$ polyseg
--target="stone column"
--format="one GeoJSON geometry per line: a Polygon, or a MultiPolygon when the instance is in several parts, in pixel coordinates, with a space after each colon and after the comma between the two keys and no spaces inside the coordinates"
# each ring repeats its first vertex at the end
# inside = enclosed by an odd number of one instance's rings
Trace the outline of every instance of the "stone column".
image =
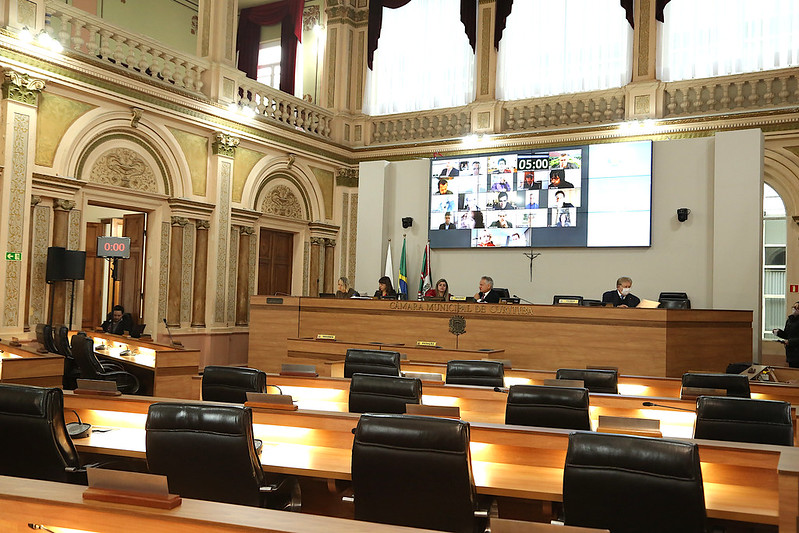
{"type": "Polygon", "coordinates": [[[656,0],[634,0],[634,10],[633,65],[632,80],[625,88],[625,120],[637,120],[657,118],[663,116],[663,98],[664,84],[656,79],[657,31],[657,22],[655,18],[655,8],[656,0]]]}
{"type": "Polygon", "coordinates": [[[0,332],[21,334],[24,326],[26,285],[29,256],[30,206],[32,170],[34,165],[36,118],[39,92],[45,87],[45,82],[14,71],[4,71],[2,90],[2,136],[0,160],[4,161],[4,169],[0,177],[0,250],[6,254],[0,262],[0,299],[2,305],[0,332]]]}
{"type": "MultiPolygon", "coordinates": [[[[57,247],[69,248],[69,228],[70,212],[75,206],[75,202],[71,200],[55,199],[53,209],[53,233],[52,246],[57,247]]],[[[53,288],[52,312],[51,313],[54,325],[64,323],[66,312],[67,290],[67,283],[62,281],[52,282],[53,288]]]]}
{"type": "Polygon", "coordinates": [[[243,78],[243,74],[238,71],[235,64],[236,58],[236,40],[238,9],[238,0],[221,1],[217,0],[200,0],[198,8],[198,26],[197,55],[210,61],[210,67],[203,75],[203,92],[214,101],[229,103],[235,101],[239,77],[243,78]]]}
{"type": "Polygon", "coordinates": [[[309,273],[309,281],[308,296],[317,297],[320,291],[319,275],[320,267],[320,258],[322,251],[322,247],[324,243],[324,238],[318,237],[311,237],[309,273]]]}
{"type": "Polygon", "coordinates": [[[188,219],[181,217],[172,216],[171,219],[171,226],[168,289],[167,304],[167,321],[170,327],[180,327],[181,287],[183,264],[183,236],[184,228],[188,223],[188,219]]]}
{"type": "Polygon", "coordinates": [[[218,198],[212,217],[208,237],[209,255],[212,259],[208,264],[208,278],[211,290],[207,300],[211,305],[206,314],[206,323],[215,326],[227,326],[226,304],[231,223],[231,194],[233,174],[233,158],[240,139],[218,132],[212,145],[211,172],[209,176],[209,185],[208,198],[218,198]]]}
{"type": "Polygon", "coordinates": [[[193,292],[192,305],[192,318],[191,323],[192,327],[205,327],[206,323],[205,318],[206,303],[208,240],[208,232],[210,225],[209,221],[201,220],[196,220],[196,235],[193,292]]]}
{"type": "Polygon", "coordinates": [[[235,322],[237,326],[246,326],[248,322],[249,301],[250,255],[251,249],[250,242],[255,232],[254,227],[241,227],[239,235],[238,260],[238,264],[236,290],[236,317],[235,322]]]}
{"type": "Polygon", "coordinates": [[[356,287],[355,265],[357,234],[358,192],[358,169],[342,168],[337,170],[336,179],[337,189],[341,191],[341,227],[339,235],[339,276],[343,276],[348,278],[352,287],[356,287]]]}
{"type": "Polygon", "coordinates": [[[326,238],[324,241],[325,250],[324,251],[324,273],[323,277],[324,283],[324,292],[329,293],[335,292],[336,285],[334,279],[334,273],[335,249],[336,243],[335,239],[326,238]]]}

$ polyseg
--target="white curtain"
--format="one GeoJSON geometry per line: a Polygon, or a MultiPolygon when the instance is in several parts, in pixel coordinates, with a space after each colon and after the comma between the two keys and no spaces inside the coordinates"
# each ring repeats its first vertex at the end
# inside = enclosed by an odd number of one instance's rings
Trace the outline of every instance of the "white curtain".
{"type": "Polygon", "coordinates": [[[497,97],[501,100],[512,100],[621,87],[630,82],[632,69],[632,31],[619,0],[526,0],[514,2],[499,44],[497,76],[497,97]]]}
{"type": "Polygon", "coordinates": [[[665,23],[659,24],[660,40],[657,75],[663,81],[672,81],[719,76],[795,66],[799,64],[799,0],[671,0],[664,10],[665,23]]]}
{"type": "Polygon", "coordinates": [[[373,62],[373,70],[367,70],[363,110],[367,115],[379,115],[460,106],[471,102],[475,95],[475,59],[463,26],[460,20],[460,0],[413,0],[403,7],[395,9],[383,8],[382,30],[373,62]]]}

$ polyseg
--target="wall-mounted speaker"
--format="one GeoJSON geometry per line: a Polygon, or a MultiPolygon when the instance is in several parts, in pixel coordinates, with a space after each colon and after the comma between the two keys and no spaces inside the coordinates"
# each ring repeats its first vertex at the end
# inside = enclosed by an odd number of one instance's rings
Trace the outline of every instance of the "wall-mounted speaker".
{"type": "Polygon", "coordinates": [[[49,247],[48,250],[46,268],[46,281],[51,282],[69,280],[84,280],[85,272],[86,251],[67,250],[62,247],[49,247]]]}

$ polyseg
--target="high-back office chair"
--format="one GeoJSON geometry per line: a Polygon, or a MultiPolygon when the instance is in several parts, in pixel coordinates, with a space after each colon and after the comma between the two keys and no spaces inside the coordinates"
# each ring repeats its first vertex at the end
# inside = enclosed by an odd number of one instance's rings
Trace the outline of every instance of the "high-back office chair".
{"type": "Polygon", "coordinates": [[[422,384],[420,379],[391,376],[355,373],[351,379],[349,394],[349,413],[384,413],[405,414],[407,404],[421,404],[422,384]]]}
{"type": "Polygon", "coordinates": [[[559,428],[581,430],[592,430],[589,415],[589,398],[588,389],[584,388],[558,387],[530,385],[512,385],[509,390],[507,401],[505,419],[506,424],[559,428]]]}
{"type": "Polygon", "coordinates": [[[789,402],[729,397],[699,396],[697,400],[697,414],[693,438],[792,446],[794,441],[794,433],[791,415],[791,406],[789,402]]]}
{"type": "Polygon", "coordinates": [[[298,510],[299,488],[294,479],[285,480],[282,487],[268,486],[254,445],[251,409],[243,406],[203,404],[157,403],[150,405],[146,425],[146,455],[148,468],[151,473],[166,475],[170,491],[183,497],[252,506],[298,510]]]}
{"type": "Polygon", "coordinates": [[[553,305],[581,305],[583,301],[583,297],[574,295],[553,295],[553,305]]]}
{"type": "Polygon", "coordinates": [[[72,351],[80,370],[81,377],[85,379],[92,379],[116,382],[117,389],[124,394],[135,394],[139,389],[140,384],[138,378],[134,375],[128,372],[121,370],[108,370],[102,366],[94,353],[93,340],[82,332],[73,336],[72,341],[72,351]]]}
{"type": "Polygon", "coordinates": [[[685,292],[661,292],[658,300],[661,308],[678,309],[690,309],[691,305],[690,300],[685,292]]]}
{"type": "Polygon", "coordinates": [[[344,378],[351,378],[354,373],[359,373],[400,376],[400,356],[399,352],[378,350],[348,349],[345,357],[344,372],[344,378]]]}
{"type": "Polygon", "coordinates": [[[54,342],[57,353],[66,357],[73,357],[68,336],[68,329],[66,325],[55,326],[53,330],[54,336],[54,342]]]}
{"type": "Polygon", "coordinates": [[[697,444],[660,439],[599,433],[577,432],[570,435],[564,470],[563,487],[565,525],[608,529],[614,533],[698,533],[703,532],[706,513],[698,449],[697,444]]]}
{"type": "Polygon", "coordinates": [[[242,367],[216,366],[206,366],[203,371],[202,382],[202,399],[206,401],[237,403],[244,404],[247,400],[247,392],[264,393],[266,389],[267,381],[266,373],[258,369],[242,367]]]}
{"type": "Polygon", "coordinates": [[[744,375],[704,373],[683,373],[681,384],[682,388],[695,388],[718,389],[726,390],[726,395],[731,397],[750,398],[750,390],[748,377],[744,375]]]}
{"type": "Polygon", "coordinates": [[[420,528],[471,533],[483,525],[476,522],[477,499],[471,466],[469,443],[469,423],[458,420],[404,415],[365,414],[360,417],[353,442],[351,471],[355,502],[355,519],[420,528]]]}
{"type": "Polygon", "coordinates": [[[469,385],[493,387],[504,387],[504,367],[502,362],[496,361],[470,360],[453,360],[447,362],[446,379],[446,384],[463,385],[469,385]]]}
{"type": "Polygon", "coordinates": [[[36,329],[36,335],[37,341],[46,351],[53,353],[59,353],[54,343],[52,326],[45,324],[37,324],[36,329]]]}
{"type": "Polygon", "coordinates": [[[618,373],[616,370],[594,369],[573,369],[561,368],[556,371],[556,379],[577,380],[582,380],[584,383],[584,387],[593,393],[601,393],[618,394],[618,373]]]}
{"type": "Polygon", "coordinates": [[[510,298],[510,296],[509,289],[505,288],[501,288],[493,287],[492,290],[498,293],[500,298],[510,298]]]}
{"type": "Polygon", "coordinates": [[[67,432],[64,418],[63,393],[61,389],[7,384],[0,384],[0,468],[0,475],[20,477],[62,482],[85,483],[85,472],[79,472],[80,460],[76,449],[67,432]]]}

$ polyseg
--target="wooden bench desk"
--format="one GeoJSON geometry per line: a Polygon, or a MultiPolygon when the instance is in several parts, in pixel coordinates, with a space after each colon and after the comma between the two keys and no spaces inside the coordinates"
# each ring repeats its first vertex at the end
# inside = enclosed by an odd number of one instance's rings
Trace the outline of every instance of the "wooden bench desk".
{"type": "Polygon", "coordinates": [[[48,387],[61,387],[63,383],[64,357],[58,354],[50,353],[39,354],[30,346],[13,347],[6,343],[0,343],[0,383],[10,383],[48,387]]]}
{"type": "MultiPolygon", "coordinates": [[[[799,507],[799,448],[685,439],[700,445],[708,517],[780,526],[780,532],[795,532],[799,507]]],[[[564,430],[481,423],[471,423],[471,449],[475,483],[480,494],[539,501],[562,501],[562,472],[570,431],[564,430]]],[[[346,480],[350,478],[352,431],[358,420],[357,414],[311,411],[280,411],[255,408],[254,412],[254,435],[264,442],[261,460],[264,470],[302,476],[346,480]]],[[[144,425],[149,404],[163,399],[127,396],[112,398],[94,398],[66,393],[65,398],[65,414],[74,408],[83,419],[98,427],[115,427],[106,433],[93,433],[89,438],[76,441],[79,452],[144,458],[144,425]]]]}

